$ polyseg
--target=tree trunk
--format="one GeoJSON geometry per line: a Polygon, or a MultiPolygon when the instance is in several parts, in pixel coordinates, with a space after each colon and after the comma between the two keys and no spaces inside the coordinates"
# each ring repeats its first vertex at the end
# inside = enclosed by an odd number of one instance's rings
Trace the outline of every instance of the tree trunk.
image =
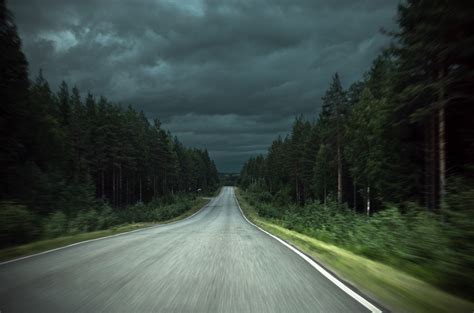
{"type": "Polygon", "coordinates": [[[337,200],[338,204],[342,204],[342,163],[341,148],[340,127],[339,122],[340,124],[339,107],[339,103],[336,103],[336,134],[337,156],[337,200]]]}
{"type": "Polygon", "coordinates": [[[139,201],[142,202],[142,178],[140,175],[139,184],[139,201]]]}
{"type": "MultiPolygon", "coordinates": [[[[162,188],[162,193],[163,195],[166,194],[166,186],[167,182],[166,177],[167,173],[165,172],[167,171],[163,172],[162,188]]],[[[196,186],[195,190],[197,188],[196,186]]]]}
{"type": "Polygon", "coordinates": [[[370,200],[370,186],[367,186],[367,199],[366,208],[367,216],[370,216],[371,205],[370,200]]]}
{"type": "Polygon", "coordinates": [[[119,202],[118,200],[119,204],[117,205],[122,206],[122,166],[120,163],[119,172],[119,189],[118,196],[119,202]]]}
{"type": "Polygon", "coordinates": [[[356,182],[354,182],[353,185],[353,209],[355,213],[357,209],[357,201],[356,182]]]}
{"type": "Polygon", "coordinates": [[[101,173],[101,198],[104,199],[105,199],[105,185],[104,170],[102,170],[101,173]]]}
{"type": "Polygon", "coordinates": [[[438,200],[439,184],[438,186],[439,172],[438,161],[439,154],[437,145],[439,140],[437,134],[439,125],[437,120],[438,114],[433,113],[428,117],[427,124],[425,128],[425,198],[425,205],[430,210],[435,210],[438,206],[438,200]]]}
{"type": "Polygon", "coordinates": [[[295,178],[295,189],[296,201],[299,205],[299,198],[298,185],[298,181],[296,176],[295,178]]]}
{"type": "Polygon", "coordinates": [[[130,187],[130,204],[135,204],[136,196],[136,188],[135,175],[132,175],[130,187]]]}
{"type": "Polygon", "coordinates": [[[113,166],[112,181],[112,203],[113,207],[116,207],[116,183],[115,166],[113,166]]]}
{"type": "Polygon", "coordinates": [[[96,198],[100,198],[101,191],[100,190],[100,175],[98,175],[93,178],[95,178],[95,182],[96,190],[95,188],[96,194],[95,192],[96,198]]]}
{"type": "Polygon", "coordinates": [[[126,184],[125,199],[125,205],[128,206],[130,202],[129,199],[129,185],[128,176],[126,176],[126,181],[125,186],[126,184]]]}
{"type": "Polygon", "coordinates": [[[431,128],[430,140],[431,150],[430,148],[431,169],[430,167],[431,177],[431,197],[432,209],[438,209],[438,186],[437,182],[438,176],[438,164],[437,160],[438,156],[437,149],[437,115],[433,114],[431,119],[431,123],[430,130],[431,128]]]}
{"type": "Polygon", "coordinates": [[[438,149],[439,157],[438,155],[439,161],[439,201],[442,206],[445,199],[446,187],[446,152],[445,129],[445,110],[442,102],[444,99],[444,89],[442,85],[440,92],[440,107],[438,113],[438,138],[439,144],[438,149]]]}
{"type": "Polygon", "coordinates": [[[326,201],[327,197],[326,184],[324,186],[324,207],[326,207],[326,203],[327,199],[326,201]]]}
{"type": "Polygon", "coordinates": [[[337,186],[337,200],[340,205],[342,202],[342,163],[340,147],[339,141],[338,139],[337,156],[338,169],[337,178],[338,179],[337,186]]]}
{"type": "Polygon", "coordinates": [[[298,182],[299,170],[298,162],[296,162],[295,173],[295,189],[296,203],[299,204],[300,204],[300,198],[298,182]]]}
{"type": "Polygon", "coordinates": [[[424,170],[425,202],[425,206],[430,210],[432,209],[431,198],[431,190],[430,186],[431,180],[431,155],[430,151],[431,147],[429,138],[430,136],[430,130],[429,132],[430,126],[428,121],[424,128],[424,165],[425,169],[424,170]]]}

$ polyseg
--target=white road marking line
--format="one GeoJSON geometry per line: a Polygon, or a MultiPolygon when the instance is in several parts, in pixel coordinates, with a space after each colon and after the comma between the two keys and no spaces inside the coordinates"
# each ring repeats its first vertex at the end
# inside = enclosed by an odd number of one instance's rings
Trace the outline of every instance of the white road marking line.
{"type": "Polygon", "coordinates": [[[181,222],[191,218],[200,212],[205,208],[209,206],[213,200],[217,198],[216,196],[200,209],[196,212],[189,216],[183,219],[168,223],[155,225],[130,231],[98,238],[82,241],[64,246],[45,251],[21,257],[6,261],[0,262],[0,266],[26,259],[38,256],[56,251],[65,249],[82,244],[111,238],[129,234],[150,229],[156,227],[171,225],[181,222]]]}
{"type": "Polygon", "coordinates": [[[373,313],[382,313],[382,311],[354,291],[348,287],[334,276],[313,260],[303,253],[283,240],[276,236],[266,231],[253,223],[249,220],[247,218],[243,212],[237,199],[233,191],[234,198],[237,204],[242,215],[247,222],[255,227],[264,233],[270,236],[294,252],[301,257],[306,261],[314,268],[319,271],[322,275],[328,279],[346,293],[365,307],[373,313]]]}

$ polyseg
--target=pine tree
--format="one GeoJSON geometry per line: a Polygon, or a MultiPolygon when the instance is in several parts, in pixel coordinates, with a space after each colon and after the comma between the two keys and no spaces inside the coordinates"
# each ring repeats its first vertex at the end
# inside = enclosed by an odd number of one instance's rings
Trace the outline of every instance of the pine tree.
{"type": "Polygon", "coordinates": [[[320,144],[319,148],[315,158],[313,180],[313,189],[316,196],[319,199],[326,205],[327,200],[328,196],[328,183],[332,180],[330,179],[333,175],[333,173],[328,165],[331,159],[329,152],[325,144],[320,144]]]}
{"type": "Polygon", "coordinates": [[[290,149],[288,152],[288,157],[286,161],[287,170],[291,181],[292,181],[295,201],[300,204],[305,203],[305,186],[304,182],[305,160],[305,147],[311,130],[310,124],[301,117],[297,117],[294,121],[291,134],[290,145],[290,149]]]}
{"type": "Polygon", "coordinates": [[[400,95],[400,114],[401,118],[408,116],[409,122],[419,124],[418,129],[423,129],[422,139],[425,149],[424,163],[425,167],[426,205],[431,209],[436,209],[444,200],[446,185],[447,162],[449,162],[446,145],[447,130],[446,125],[446,112],[464,110],[468,111],[469,106],[462,105],[473,101],[474,95],[473,71],[474,67],[472,60],[474,53],[472,42],[474,36],[470,30],[473,26],[472,17],[474,10],[473,2],[467,1],[419,1],[409,0],[399,6],[398,19],[400,30],[394,34],[396,41],[395,51],[398,58],[399,68],[396,90],[400,95]]]}
{"type": "Polygon", "coordinates": [[[58,99],[58,111],[59,115],[58,118],[62,126],[65,128],[69,125],[70,121],[71,109],[70,100],[69,89],[67,83],[64,81],[62,81],[58,94],[57,93],[58,99]]]}
{"type": "Polygon", "coordinates": [[[270,192],[275,193],[279,191],[288,180],[287,177],[287,172],[285,171],[286,157],[287,150],[285,149],[285,145],[281,137],[278,137],[278,139],[274,141],[268,151],[266,161],[266,168],[265,178],[270,192]]]}
{"type": "Polygon", "coordinates": [[[2,52],[0,55],[0,95],[2,103],[0,107],[0,178],[0,195],[3,197],[16,194],[22,184],[16,173],[16,167],[21,166],[27,157],[28,153],[28,148],[25,144],[26,134],[31,118],[27,98],[29,85],[27,68],[28,64],[24,55],[21,49],[21,41],[17,33],[17,29],[11,13],[6,7],[5,0],[0,0],[0,41],[2,48],[2,52]]]}
{"type": "Polygon", "coordinates": [[[378,198],[380,201],[379,192],[382,190],[383,182],[389,176],[384,172],[388,164],[384,151],[387,146],[384,141],[384,128],[386,125],[385,113],[382,100],[375,99],[369,89],[365,88],[358,103],[353,108],[352,113],[346,124],[346,134],[347,140],[345,148],[345,159],[348,161],[351,174],[354,179],[360,186],[364,186],[366,203],[366,212],[368,216],[371,211],[371,202],[372,198],[378,198]]]}
{"type": "Polygon", "coordinates": [[[332,82],[323,99],[323,105],[319,120],[322,127],[322,139],[325,144],[334,151],[336,158],[337,180],[337,200],[340,205],[343,200],[343,188],[342,184],[343,170],[343,127],[344,119],[347,109],[347,102],[346,95],[342,87],[338,74],[336,73],[333,78],[332,82]]]}
{"type": "Polygon", "coordinates": [[[161,129],[158,122],[152,127],[143,112],[138,112],[131,107],[126,110],[102,97],[97,102],[89,92],[83,104],[78,87],[70,89],[66,83],[62,82],[56,95],[52,92],[41,71],[29,88],[27,65],[12,17],[3,0],[0,3],[0,42],[3,49],[0,61],[1,76],[0,81],[2,100],[0,123],[0,176],[0,200],[14,200],[23,203],[40,215],[45,216],[60,209],[69,217],[73,217],[81,210],[91,209],[94,204],[94,188],[96,197],[108,202],[114,207],[121,207],[141,201],[148,201],[164,194],[182,191],[190,191],[189,187],[208,189],[215,187],[218,181],[217,169],[206,150],[188,149],[172,139],[172,134],[161,129]]]}

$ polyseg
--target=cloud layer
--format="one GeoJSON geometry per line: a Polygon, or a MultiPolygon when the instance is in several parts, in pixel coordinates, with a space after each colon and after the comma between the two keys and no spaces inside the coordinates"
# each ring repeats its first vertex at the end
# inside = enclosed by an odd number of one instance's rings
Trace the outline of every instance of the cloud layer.
{"type": "Polygon", "coordinates": [[[322,96],[334,72],[339,72],[345,85],[361,78],[373,59],[390,39],[380,33],[380,27],[393,29],[397,1],[303,0],[299,1],[145,0],[136,1],[64,0],[16,0],[9,3],[16,20],[33,76],[41,68],[53,86],[57,86],[62,79],[82,90],[104,95],[110,99],[142,109],[150,118],[157,117],[188,146],[207,147],[221,171],[238,171],[247,157],[264,152],[276,135],[286,133],[294,116],[300,114],[314,115],[319,111],[322,96]]]}

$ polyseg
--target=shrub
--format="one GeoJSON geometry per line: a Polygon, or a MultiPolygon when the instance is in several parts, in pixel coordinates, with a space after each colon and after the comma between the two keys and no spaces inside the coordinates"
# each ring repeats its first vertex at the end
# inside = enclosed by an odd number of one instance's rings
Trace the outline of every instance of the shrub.
{"type": "Polygon", "coordinates": [[[284,206],[290,204],[288,203],[292,203],[291,191],[290,191],[289,187],[285,186],[285,187],[279,190],[275,195],[275,204],[279,206],[284,206]]]}
{"type": "Polygon", "coordinates": [[[112,226],[114,226],[120,224],[120,220],[119,216],[115,213],[111,207],[105,204],[103,206],[98,208],[98,216],[97,229],[106,229],[112,226]]]}
{"type": "Polygon", "coordinates": [[[278,209],[274,205],[265,203],[259,203],[257,206],[257,211],[259,215],[268,218],[277,218],[281,217],[281,215],[278,209]]]}
{"type": "Polygon", "coordinates": [[[25,206],[14,204],[5,203],[0,205],[0,247],[6,247],[11,245],[25,243],[37,238],[40,232],[36,222],[34,214],[28,210],[25,206]]]}
{"type": "Polygon", "coordinates": [[[44,233],[45,237],[50,238],[56,237],[66,233],[67,231],[68,225],[68,221],[66,215],[62,212],[61,211],[57,211],[49,216],[46,220],[44,224],[44,233]]]}
{"type": "Polygon", "coordinates": [[[106,229],[122,223],[150,222],[161,221],[172,219],[184,213],[192,207],[194,196],[184,195],[170,195],[159,200],[155,200],[150,204],[139,203],[126,208],[120,208],[114,209],[105,203],[94,203],[94,207],[86,210],[79,210],[75,215],[67,214],[61,210],[58,210],[41,220],[35,219],[35,215],[29,210],[25,206],[7,203],[0,204],[0,246],[3,247],[30,242],[35,239],[40,239],[40,234],[45,238],[52,238],[67,234],[72,234],[106,229]]]}
{"type": "Polygon", "coordinates": [[[272,194],[267,191],[263,191],[265,192],[258,193],[257,196],[257,200],[261,202],[268,203],[270,203],[273,199],[272,194]]]}
{"type": "Polygon", "coordinates": [[[445,265],[446,278],[445,280],[449,287],[458,289],[462,293],[472,296],[472,290],[474,290],[474,193],[473,182],[457,179],[450,182],[449,191],[443,211],[445,212],[447,223],[450,227],[446,227],[446,231],[450,245],[452,248],[449,263],[445,265]]]}
{"type": "Polygon", "coordinates": [[[174,195],[172,194],[166,194],[158,199],[159,205],[162,206],[168,205],[176,203],[177,199],[178,198],[174,195]]]}
{"type": "Polygon", "coordinates": [[[99,214],[94,210],[89,210],[85,211],[82,211],[78,213],[76,217],[72,219],[70,228],[70,232],[74,233],[81,232],[87,232],[97,230],[99,225],[99,214]]]}

